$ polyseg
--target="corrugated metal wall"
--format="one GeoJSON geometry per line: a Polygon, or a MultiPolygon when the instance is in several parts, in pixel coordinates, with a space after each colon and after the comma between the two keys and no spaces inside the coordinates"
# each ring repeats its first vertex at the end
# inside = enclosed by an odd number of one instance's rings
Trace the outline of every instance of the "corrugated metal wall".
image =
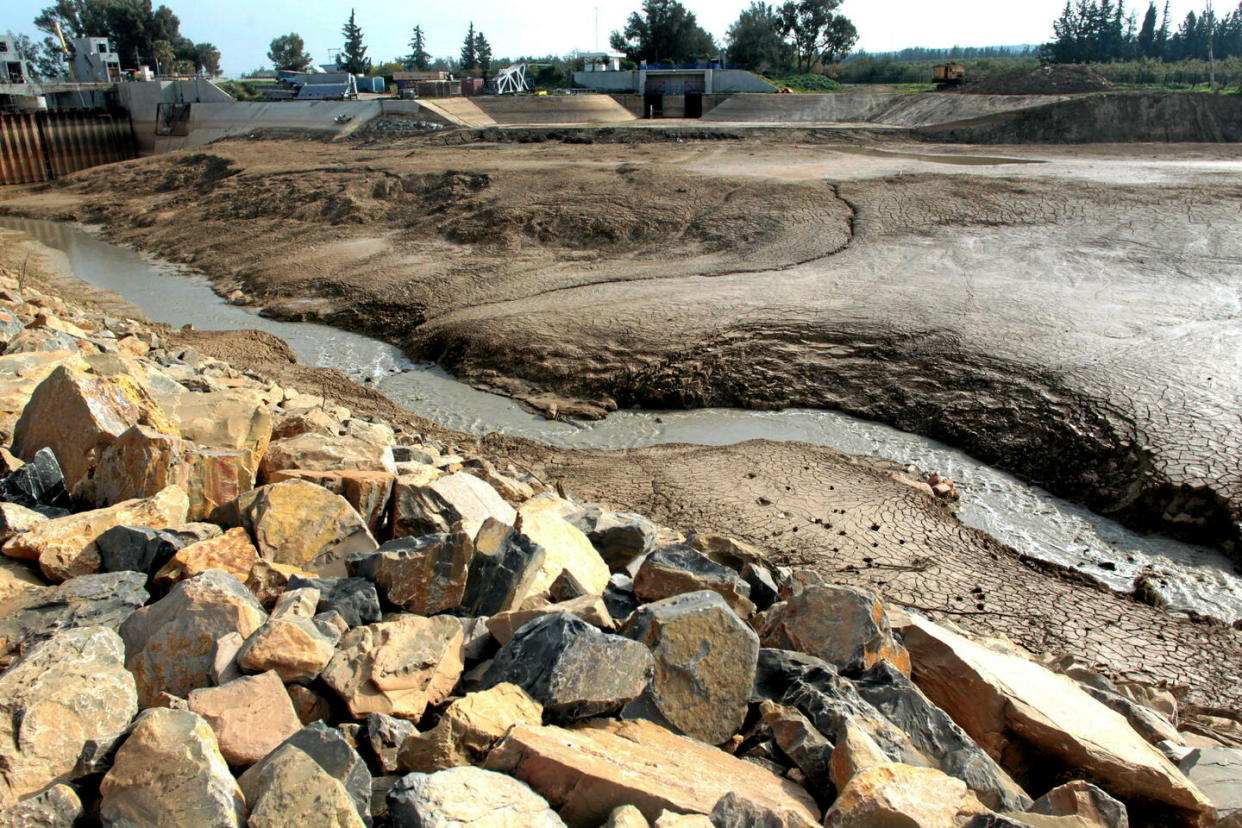
{"type": "Polygon", "coordinates": [[[0,114],[0,184],[21,184],[48,181],[85,168],[137,157],[136,143],[128,114],[124,112],[41,111],[0,114]]]}

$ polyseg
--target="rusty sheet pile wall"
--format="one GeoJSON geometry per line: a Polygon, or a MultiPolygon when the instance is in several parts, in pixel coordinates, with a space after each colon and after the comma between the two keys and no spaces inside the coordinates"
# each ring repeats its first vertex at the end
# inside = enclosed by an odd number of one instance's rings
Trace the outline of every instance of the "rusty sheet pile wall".
{"type": "Polygon", "coordinates": [[[129,115],[123,112],[85,111],[41,111],[0,114],[0,184],[23,184],[52,180],[82,169],[136,157],[137,150],[129,115]]]}

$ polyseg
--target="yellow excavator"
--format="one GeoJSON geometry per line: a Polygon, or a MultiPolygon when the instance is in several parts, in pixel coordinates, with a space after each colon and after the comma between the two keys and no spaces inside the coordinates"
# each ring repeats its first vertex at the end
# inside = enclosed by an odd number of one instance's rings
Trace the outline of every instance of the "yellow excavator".
{"type": "Polygon", "coordinates": [[[963,65],[956,63],[937,64],[933,68],[933,81],[938,91],[959,87],[965,83],[966,77],[966,70],[963,65]]]}

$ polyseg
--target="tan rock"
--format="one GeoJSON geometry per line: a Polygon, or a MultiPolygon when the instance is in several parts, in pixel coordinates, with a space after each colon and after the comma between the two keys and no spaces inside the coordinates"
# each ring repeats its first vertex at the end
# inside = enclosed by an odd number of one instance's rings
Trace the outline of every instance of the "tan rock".
{"type": "Polygon", "coordinates": [[[771,565],[768,554],[754,546],[733,538],[712,534],[695,534],[689,540],[690,545],[718,563],[740,571],[747,563],[767,566],[771,565]]]}
{"type": "Polygon", "coordinates": [[[317,485],[301,480],[289,480],[255,489],[217,511],[216,519],[225,525],[245,527],[249,531],[261,557],[276,563],[301,567],[323,576],[338,577],[348,575],[344,560],[352,553],[372,550],[378,547],[359,514],[342,498],[317,485]]]}
{"type": "Polygon", "coordinates": [[[485,691],[469,694],[449,705],[434,728],[428,731],[411,735],[399,748],[397,762],[401,771],[429,773],[454,767],[478,763],[489,750],[506,735],[511,727],[521,724],[537,726],[542,723],[543,707],[515,684],[503,683],[485,691]]]}
{"type": "Polygon", "coordinates": [[[164,590],[170,589],[175,583],[192,577],[209,569],[218,569],[227,572],[240,580],[247,578],[253,566],[258,560],[258,553],[245,529],[235,528],[228,530],[219,536],[188,545],[177,552],[154,576],[155,583],[164,590]]]}
{"type": "Polygon", "coordinates": [[[183,447],[183,458],[188,468],[185,484],[190,503],[189,514],[191,520],[205,520],[218,508],[235,499],[254,488],[256,460],[252,451],[247,449],[207,448],[187,443],[183,447]]]}
{"type": "Polygon", "coordinates": [[[990,813],[967,788],[964,782],[931,768],[920,768],[894,763],[886,763],[860,771],[839,794],[832,807],[825,816],[824,825],[828,828],[887,828],[898,825],[914,828],[960,828],[974,814],[990,813]]]}
{"type": "Polygon", "coordinates": [[[343,784],[327,772],[307,753],[292,745],[285,745],[258,767],[255,774],[243,777],[251,811],[247,828],[289,828],[296,825],[305,828],[364,828],[365,824],[356,809],[355,804],[343,784]]]}
{"type": "Polygon", "coordinates": [[[63,581],[69,578],[98,571],[101,563],[100,555],[94,541],[108,529],[122,525],[162,528],[185,523],[188,509],[188,499],[184,491],[171,485],[149,499],[126,501],[107,508],[84,512],[40,523],[24,533],[11,538],[2,548],[4,554],[10,557],[36,561],[46,576],[55,581],[63,581]]]}
{"type": "Polygon", "coordinates": [[[342,637],[336,654],[321,676],[347,704],[355,718],[374,712],[417,721],[428,706],[438,704],[449,697],[463,670],[463,633],[460,620],[445,615],[429,618],[413,615],[401,615],[390,621],[352,629],[342,637]]]}
{"type": "Polygon", "coordinates": [[[833,783],[839,791],[844,789],[855,775],[864,770],[890,763],[889,758],[871,736],[867,729],[851,717],[844,720],[838,730],[830,761],[830,776],[833,783]]]}
{"type": "Polygon", "coordinates": [[[631,805],[622,805],[613,809],[607,820],[602,828],[650,828],[650,823],[639,809],[631,805]]]}
{"type": "Polygon", "coordinates": [[[281,440],[305,434],[319,434],[325,436],[338,436],[341,430],[341,423],[321,407],[316,407],[287,412],[279,418],[273,429],[272,440],[281,440]]]}
{"type": "Polygon", "coordinates": [[[309,433],[271,442],[261,464],[261,480],[274,483],[273,474],[281,470],[296,469],[306,471],[340,471],[344,470],[386,472],[395,475],[396,470],[391,448],[384,444],[374,444],[352,437],[309,433]]]}
{"type": "Polygon", "coordinates": [[[354,573],[375,582],[389,602],[416,614],[431,615],[455,609],[460,606],[466,589],[469,570],[475,551],[470,535],[460,529],[450,534],[435,534],[414,538],[402,538],[388,542],[369,558],[354,563],[354,573]]]}
{"type": "Polygon", "coordinates": [[[392,534],[393,538],[449,531],[459,522],[472,537],[489,517],[512,527],[516,520],[516,511],[498,495],[493,488],[477,478],[464,472],[459,472],[435,479],[428,483],[399,477],[394,489],[392,534]]]}
{"type": "Polygon", "coordinates": [[[653,828],[713,828],[713,823],[707,816],[700,814],[681,814],[668,811],[664,811],[657,818],[653,824],[653,828]]]}
{"type": "Polygon", "coordinates": [[[137,337],[131,335],[123,337],[117,341],[116,346],[118,352],[124,355],[133,356],[145,356],[150,350],[150,346],[146,343],[137,337]]]}
{"type": "Polygon", "coordinates": [[[217,687],[195,689],[187,698],[190,711],[202,716],[215,732],[221,753],[229,764],[235,766],[249,766],[265,756],[303,727],[281,680],[274,670],[256,675],[239,678],[217,687]]]}
{"type": "Polygon", "coordinates": [[[297,469],[275,471],[270,475],[269,482],[278,482],[290,479],[301,479],[321,486],[342,497],[360,513],[372,534],[377,534],[387,518],[396,475],[386,471],[310,471],[297,469]]]}
{"type": "Polygon", "coordinates": [[[1125,806],[1094,785],[1080,779],[1059,786],[1045,794],[1032,805],[1029,814],[1024,814],[1018,819],[1026,819],[1032,814],[1044,815],[1052,817],[1073,817],[1093,828],[1128,828],[1129,820],[1125,806]]]}
{"type": "Polygon", "coordinates": [[[71,490],[86,477],[99,458],[99,453],[133,425],[144,424],[164,433],[178,435],[175,427],[138,381],[125,376],[103,379],[67,365],[56,369],[37,387],[14,428],[13,451],[20,459],[29,460],[43,447],[52,447],[71,490]]]}
{"type": "Polygon", "coordinates": [[[56,782],[69,781],[87,740],[95,740],[105,747],[118,739],[138,709],[134,679],[124,667],[124,647],[119,637],[110,630],[100,627],[86,627],[62,632],[31,648],[0,677],[0,810],[56,782]]]}
{"type": "Polygon", "coordinates": [[[171,397],[161,397],[161,403],[179,425],[183,438],[205,447],[251,451],[257,463],[266,450],[271,438],[272,420],[261,394],[248,389],[231,389],[223,391],[185,393],[171,397]]]}
{"type": "Polygon", "coordinates": [[[486,619],[486,625],[489,633],[502,645],[510,641],[517,630],[534,619],[559,612],[569,612],[590,624],[606,632],[614,632],[615,624],[601,596],[588,595],[568,601],[548,604],[535,608],[503,612],[486,619]]]}
{"type": "Polygon", "coordinates": [[[300,721],[305,725],[328,719],[332,712],[330,703],[324,698],[313,690],[302,685],[292,684],[286,688],[300,721]]]}
{"type": "Polygon", "coordinates": [[[399,779],[390,790],[387,800],[391,823],[403,826],[437,826],[443,828],[486,828],[506,826],[517,828],[565,828],[565,824],[542,798],[521,782],[506,776],[475,767],[459,767],[431,774],[410,774],[399,779]]]}
{"type": "Polygon", "coordinates": [[[611,573],[606,563],[583,532],[546,507],[530,510],[530,504],[538,503],[540,498],[525,503],[519,510],[516,529],[547,551],[545,562],[530,590],[536,594],[548,592],[555,581],[565,572],[571,577],[585,595],[601,595],[608,584],[611,573]]]}
{"type": "Polygon", "coordinates": [[[147,426],[137,425],[127,430],[103,450],[85,493],[89,501],[100,507],[124,501],[151,497],[172,484],[185,489],[190,473],[182,458],[182,441],[175,437],[161,433],[147,426]]]}
{"type": "Polygon", "coordinates": [[[1004,648],[990,648],[923,619],[911,618],[901,631],[913,661],[915,680],[929,699],[943,709],[993,758],[1015,768],[1027,763],[1059,763],[1088,777],[1111,795],[1150,810],[1157,806],[1167,810],[1169,824],[1206,825],[1212,808],[1205,798],[1167,759],[1138,735],[1123,717],[1088,695],[1073,679],[1051,671],[1004,648]]]}
{"type": "Polygon", "coordinates": [[[113,766],[102,782],[100,812],[103,824],[118,826],[212,826],[216,828],[241,828],[245,823],[245,806],[241,791],[220,752],[214,732],[205,720],[192,712],[160,708],[146,711],[138,720],[132,732],[118,751],[113,766]]]}
{"type": "Polygon", "coordinates": [[[267,622],[248,638],[238,653],[238,664],[250,671],[275,670],[284,682],[309,681],[319,676],[335,654],[335,647],[343,631],[324,622],[313,620],[320,593],[317,589],[306,588],[283,592],[267,622]]]}
{"type": "Polygon", "coordinates": [[[823,659],[844,671],[862,671],[882,660],[887,660],[908,677],[911,671],[909,654],[893,636],[886,610],[874,594],[854,587],[814,584],[798,590],[784,602],[775,605],[756,620],[754,625],[765,647],[803,652],[823,659]]]}
{"type": "Polygon", "coordinates": [[[5,558],[0,558],[0,611],[7,609],[10,601],[21,596],[42,592],[47,582],[26,564],[16,560],[5,558]]]}
{"type": "Polygon", "coordinates": [[[75,790],[70,786],[63,784],[57,784],[0,812],[0,828],[71,828],[83,817],[83,806],[75,790]]]}
{"type": "Polygon", "coordinates": [[[645,721],[609,722],[595,720],[573,728],[516,726],[486,760],[485,767],[514,775],[548,800],[569,826],[602,824],[617,806],[631,803],[652,821],[665,809],[685,813],[710,814],[719,799],[733,790],[770,809],[787,809],[813,824],[818,820],[818,809],[804,789],[753,764],[645,721]]]}
{"type": "Polygon", "coordinates": [[[256,561],[246,579],[246,586],[260,603],[266,607],[272,606],[284,591],[290,578],[296,576],[311,578],[316,577],[315,573],[298,567],[281,564],[261,559],[256,561]]]}

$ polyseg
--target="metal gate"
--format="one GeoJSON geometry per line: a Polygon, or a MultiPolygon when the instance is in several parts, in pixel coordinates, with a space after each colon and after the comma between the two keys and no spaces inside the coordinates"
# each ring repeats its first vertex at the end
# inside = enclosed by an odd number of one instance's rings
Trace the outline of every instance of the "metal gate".
{"type": "Polygon", "coordinates": [[[137,157],[137,150],[130,117],[125,111],[38,111],[0,114],[0,184],[25,184],[52,180],[82,169],[137,157]]]}

